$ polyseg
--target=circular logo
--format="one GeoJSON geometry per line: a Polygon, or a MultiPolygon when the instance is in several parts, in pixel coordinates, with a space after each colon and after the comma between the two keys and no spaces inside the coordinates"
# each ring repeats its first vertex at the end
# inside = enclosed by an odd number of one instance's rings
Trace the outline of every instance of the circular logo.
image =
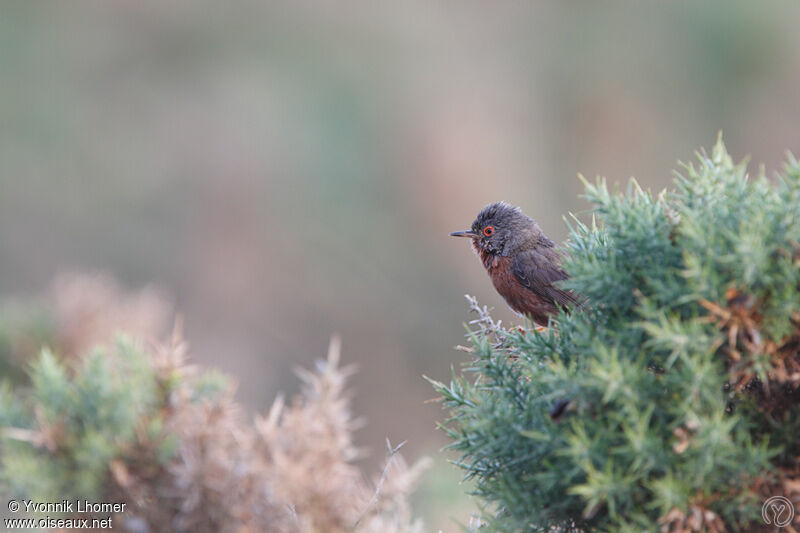
{"type": "Polygon", "coordinates": [[[762,507],[762,519],[766,525],[773,525],[779,528],[785,527],[791,523],[794,517],[795,511],[794,507],[790,500],[782,496],[773,496],[765,501],[762,507]]]}

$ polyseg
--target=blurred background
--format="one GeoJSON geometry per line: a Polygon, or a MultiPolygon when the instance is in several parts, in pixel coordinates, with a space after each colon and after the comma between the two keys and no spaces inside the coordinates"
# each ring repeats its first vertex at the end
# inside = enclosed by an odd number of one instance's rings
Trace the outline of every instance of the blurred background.
{"type": "Polygon", "coordinates": [[[474,294],[506,322],[519,322],[496,293],[466,241],[448,238],[448,232],[468,228],[481,206],[501,198],[522,206],[555,241],[567,237],[563,216],[587,210],[576,173],[624,182],[631,176],[657,191],[669,184],[678,159],[689,161],[700,146],[710,147],[721,129],[731,154],[765,164],[769,174],[781,166],[787,148],[800,156],[800,4],[787,0],[761,4],[746,1],[603,3],[570,1],[525,3],[359,2],[345,6],[329,2],[98,2],[5,2],[0,10],[0,297],[6,310],[53,294],[67,312],[85,288],[63,283],[64,272],[104,272],[130,290],[148,289],[128,307],[143,306],[159,316],[181,312],[194,360],[223,370],[239,380],[238,399],[254,412],[265,411],[279,392],[296,393],[295,367],[323,357],[333,332],[343,337],[343,359],[360,369],[352,380],[355,412],[366,421],[356,440],[368,452],[363,465],[372,469],[383,460],[384,440],[409,441],[403,453],[411,460],[426,454],[436,461],[418,493],[417,512],[424,515],[429,529],[455,530],[453,519],[466,522],[470,507],[458,474],[438,449],[447,442],[434,425],[445,417],[423,375],[445,381],[466,357],[452,347],[462,342],[468,315],[463,293],[474,294]]]}

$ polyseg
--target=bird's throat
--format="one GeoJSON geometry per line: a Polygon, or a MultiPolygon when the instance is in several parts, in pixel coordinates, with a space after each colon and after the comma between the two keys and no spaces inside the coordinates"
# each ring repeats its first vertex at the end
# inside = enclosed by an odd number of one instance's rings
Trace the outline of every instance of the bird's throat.
{"type": "Polygon", "coordinates": [[[479,245],[478,242],[473,240],[472,245],[474,250],[480,258],[485,268],[490,271],[497,266],[499,255],[498,255],[487,250],[479,245]]]}

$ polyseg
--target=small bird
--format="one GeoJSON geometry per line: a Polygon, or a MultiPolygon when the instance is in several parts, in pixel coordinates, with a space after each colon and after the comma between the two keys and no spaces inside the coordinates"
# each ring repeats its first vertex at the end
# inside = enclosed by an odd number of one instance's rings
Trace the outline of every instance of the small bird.
{"type": "Polygon", "coordinates": [[[579,301],[574,293],[557,287],[554,283],[567,279],[569,275],[559,267],[562,255],[553,241],[544,234],[535,221],[523,213],[520,208],[504,202],[498,202],[487,205],[479,212],[470,230],[452,232],[450,236],[471,238],[473,249],[479,256],[496,289],[513,311],[528,316],[537,324],[547,327],[549,317],[557,312],[558,307],[568,309],[579,301]]]}

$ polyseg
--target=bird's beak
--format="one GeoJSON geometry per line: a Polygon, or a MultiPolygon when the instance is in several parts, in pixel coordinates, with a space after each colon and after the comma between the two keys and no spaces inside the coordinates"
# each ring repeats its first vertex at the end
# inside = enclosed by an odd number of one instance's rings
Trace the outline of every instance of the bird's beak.
{"type": "Polygon", "coordinates": [[[466,230],[464,231],[458,231],[450,233],[450,236],[459,237],[477,238],[479,236],[471,230],[466,230]]]}

